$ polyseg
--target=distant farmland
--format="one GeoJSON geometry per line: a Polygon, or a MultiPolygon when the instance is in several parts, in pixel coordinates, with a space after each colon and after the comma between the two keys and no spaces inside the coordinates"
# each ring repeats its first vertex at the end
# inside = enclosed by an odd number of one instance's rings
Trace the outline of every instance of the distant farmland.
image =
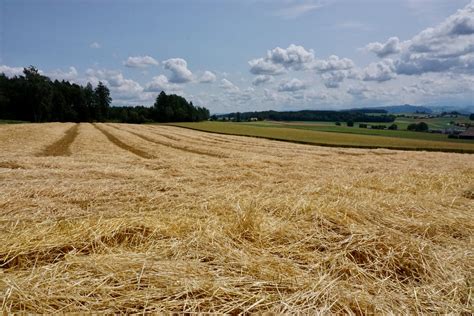
{"type": "Polygon", "coordinates": [[[449,139],[447,135],[405,131],[397,131],[364,129],[356,127],[343,127],[320,123],[282,122],[263,122],[242,123],[222,122],[177,123],[173,125],[204,131],[216,133],[259,137],[271,139],[326,146],[365,148],[382,148],[435,151],[458,152],[474,153],[474,142],[469,140],[457,140],[449,139]]]}
{"type": "MultiPolygon", "coordinates": [[[[474,209],[474,161],[471,154],[321,147],[247,137],[213,134],[165,125],[153,125],[48,123],[0,125],[0,301],[4,313],[23,312],[46,313],[65,312],[137,313],[156,312],[224,313],[229,314],[269,312],[295,314],[335,313],[368,314],[468,314],[472,312],[474,209]]],[[[370,144],[363,135],[329,133],[285,128],[250,127],[252,131],[312,141],[315,135],[337,135],[331,142],[357,141],[363,144],[370,144]]],[[[383,140],[415,145],[425,141],[379,137],[383,140]]],[[[226,124],[227,132],[238,133],[244,125],[226,124]]],[[[224,129],[217,123],[200,123],[194,127],[224,129]]],[[[464,143],[433,142],[442,146],[470,146],[464,143]]]]}

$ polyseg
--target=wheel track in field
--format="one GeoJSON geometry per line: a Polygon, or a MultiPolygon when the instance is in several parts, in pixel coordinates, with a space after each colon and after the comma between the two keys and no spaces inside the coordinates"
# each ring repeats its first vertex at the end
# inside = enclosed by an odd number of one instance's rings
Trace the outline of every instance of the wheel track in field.
{"type": "Polygon", "coordinates": [[[66,131],[64,136],[57,141],[49,145],[40,152],[37,156],[71,156],[70,146],[74,141],[78,134],[79,122],[66,131]]]}
{"type": "MultiPolygon", "coordinates": [[[[283,152],[285,156],[290,155],[297,156],[301,154],[316,155],[320,156],[323,155],[314,148],[291,148],[281,147],[282,142],[277,140],[270,140],[274,143],[264,142],[255,143],[251,141],[247,141],[244,139],[252,139],[244,135],[218,134],[224,138],[229,137],[226,139],[209,136],[212,135],[218,135],[211,132],[191,129],[191,130],[202,133],[198,136],[193,137],[185,134],[174,133],[184,138],[190,138],[200,143],[204,143],[208,144],[208,142],[216,143],[216,145],[225,150],[229,150],[235,152],[242,153],[242,151],[247,151],[250,147],[252,152],[263,156],[281,158],[283,152]],[[204,134],[210,134],[208,135],[202,135],[204,134]]],[[[183,127],[176,125],[170,125],[174,128],[177,128],[183,130],[189,130],[189,128],[183,127]]]]}
{"type": "Polygon", "coordinates": [[[132,146],[124,142],[108,131],[103,128],[98,126],[98,124],[94,124],[92,125],[106,136],[108,140],[120,148],[130,152],[142,158],[148,159],[152,159],[156,157],[138,148],[132,146]]]}
{"type": "MultiPolygon", "coordinates": [[[[198,137],[194,137],[174,131],[173,132],[174,134],[184,138],[189,138],[201,143],[210,141],[208,139],[212,142],[218,142],[217,146],[227,150],[231,150],[236,151],[235,146],[239,146],[250,147],[257,149],[253,152],[268,156],[279,157],[281,156],[278,154],[271,153],[261,149],[277,150],[279,154],[282,151],[288,152],[294,154],[320,154],[313,148],[309,148],[305,149],[299,148],[300,149],[290,148],[281,148],[277,140],[273,140],[277,143],[271,144],[254,143],[242,140],[242,135],[245,139],[245,135],[221,134],[221,136],[226,136],[230,138],[226,139],[218,138],[208,135],[199,135],[198,137]]],[[[198,130],[193,130],[205,134],[213,134],[205,131],[198,130]]],[[[170,126],[180,129],[188,129],[180,126],[174,125],[170,126]]],[[[151,130],[157,130],[150,126],[151,130]]],[[[160,136],[162,134],[156,133],[160,136]]]]}
{"type": "MultiPolygon", "coordinates": [[[[156,140],[136,132],[130,131],[127,129],[121,129],[117,127],[112,125],[107,125],[109,126],[122,131],[125,131],[138,137],[149,142],[164,146],[178,150],[179,150],[200,155],[203,155],[215,158],[228,158],[228,156],[224,154],[210,153],[212,152],[202,151],[200,150],[187,147],[178,146],[170,143],[156,140]]],[[[167,137],[171,140],[173,138],[167,137]]],[[[158,134],[156,134],[162,136],[164,135],[158,134]]]]}
{"type": "MultiPolygon", "coordinates": [[[[258,144],[254,144],[243,141],[232,139],[227,140],[221,139],[216,139],[203,134],[208,132],[195,131],[203,133],[198,136],[194,136],[180,133],[175,130],[171,131],[174,135],[173,136],[164,134],[159,130],[155,127],[146,127],[152,133],[156,135],[160,136],[180,142],[184,140],[189,142],[198,146],[213,144],[223,150],[239,153],[243,151],[240,149],[236,149],[235,146],[241,146],[257,148],[257,149],[268,148],[275,149],[275,146],[263,146],[258,144]],[[175,136],[178,135],[179,137],[175,136]]],[[[279,156],[261,150],[253,152],[260,154],[267,156],[277,157],[279,156]]],[[[184,129],[176,126],[172,126],[173,128],[184,129]]],[[[228,136],[234,136],[232,135],[225,135],[228,136]]]]}
{"type": "MultiPolygon", "coordinates": [[[[201,138],[188,135],[179,134],[172,130],[173,135],[169,135],[165,134],[171,132],[167,130],[164,131],[150,126],[144,126],[149,133],[177,142],[188,142],[192,146],[197,146],[208,145],[211,143],[219,147],[219,149],[225,150],[229,150],[229,148],[223,147],[221,142],[214,141],[210,142],[201,138]]],[[[218,154],[221,156],[223,155],[218,154]]],[[[204,152],[207,153],[209,152],[204,152]]]]}
{"type": "MultiPolygon", "coordinates": [[[[199,146],[213,146],[218,148],[221,150],[238,154],[242,154],[242,149],[236,148],[235,145],[242,146],[253,147],[260,149],[263,147],[256,144],[249,144],[244,142],[240,142],[232,140],[216,139],[203,134],[208,133],[195,130],[196,132],[200,132],[200,136],[195,136],[188,134],[183,134],[178,132],[177,130],[185,130],[187,129],[175,126],[170,126],[171,130],[164,126],[165,131],[159,129],[163,126],[158,127],[156,126],[143,126],[144,129],[155,135],[169,139],[174,141],[181,142],[185,141],[190,143],[190,145],[199,146]],[[167,135],[163,133],[173,133],[173,135],[167,135]]],[[[271,154],[267,152],[263,151],[252,151],[255,153],[267,156],[276,157],[280,157],[277,155],[271,154]]],[[[275,149],[274,146],[269,148],[275,149]]]]}
{"type": "MultiPolygon", "coordinates": [[[[237,138],[241,138],[241,136],[227,135],[221,135],[225,137],[229,137],[229,139],[223,139],[210,137],[208,132],[195,130],[192,132],[199,132],[199,136],[190,135],[181,133],[181,131],[189,130],[178,126],[153,126],[146,125],[142,127],[155,135],[160,136],[180,142],[185,141],[189,142],[193,145],[200,146],[213,146],[225,151],[240,155],[244,152],[248,152],[249,147],[251,147],[251,152],[259,155],[263,157],[281,158],[281,154],[266,151],[265,148],[275,150],[278,148],[274,145],[264,145],[246,142],[237,138]],[[172,135],[165,135],[165,132],[172,133],[172,135]],[[235,145],[245,147],[243,148],[236,148],[235,145]],[[160,130],[161,127],[166,131],[160,130]],[[237,139],[230,138],[234,136],[237,139]]],[[[297,154],[300,152],[292,150],[291,153],[297,154]]],[[[231,153],[228,157],[232,157],[231,153]]],[[[303,151],[304,154],[308,153],[303,151]]]]}
{"type": "MultiPolygon", "coordinates": [[[[306,148],[301,147],[299,148],[281,147],[281,145],[284,145],[282,141],[277,139],[266,139],[274,143],[271,144],[267,143],[268,144],[247,142],[240,139],[248,137],[245,135],[222,134],[200,130],[195,130],[199,132],[231,137],[227,140],[217,140],[220,138],[211,138],[219,141],[223,141],[227,146],[234,145],[248,147],[252,147],[256,149],[256,153],[267,155],[269,156],[280,157],[280,154],[272,154],[268,152],[259,150],[262,149],[269,149],[275,151],[277,149],[278,153],[285,152],[285,155],[289,154],[287,153],[300,155],[301,154],[308,155],[327,156],[329,153],[319,151],[322,149],[319,145],[315,145],[301,144],[293,143],[293,145],[305,146],[306,148]]],[[[186,127],[182,127],[178,125],[172,125],[173,127],[177,127],[183,129],[191,129],[186,127]]],[[[344,149],[351,149],[351,147],[341,148],[344,149]]],[[[326,150],[330,147],[326,147],[325,151],[326,150]]]]}
{"type": "MultiPolygon", "coordinates": [[[[196,143],[202,145],[203,143],[207,144],[212,143],[216,145],[216,146],[229,145],[229,141],[221,140],[208,139],[204,137],[201,135],[197,136],[193,136],[185,134],[178,133],[176,130],[172,130],[173,135],[168,135],[162,134],[162,131],[155,127],[147,126],[147,129],[154,134],[165,137],[166,138],[177,141],[181,141],[185,139],[189,141],[193,141],[193,143],[196,143]]],[[[165,128],[165,132],[170,132],[170,131],[165,128]]],[[[224,148],[226,147],[221,147],[224,148]]]]}
{"type": "Polygon", "coordinates": [[[314,146],[308,146],[308,148],[280,148],[281,142],[275,139],[273,144],[255,143],[243,140],[249,137],[240,135],[224,134],[215,134],[204,131],[196,130],[191,130],[194,132],[198,132],[200,136],[191,135],[181,132],[184,130],[188,130],[190,129],[174,125],[167,126],[153,125],[145,125],[144,128],[154,134],[179,142],[185,140],[197,145],[197,146],[205,144],[208,145],[211,143],[220,149],[237,153],[241,153],[248,150],[250,148],[251,152],[262,156],[269,157],[281,158],[283,152],[287,155],[289,154],[295,156],[305,155],[322,157],[328,155],[328,153],[318,151],[314,146]],[[165,135],[166,132],[172,133],[172,135],[165,135]]]}

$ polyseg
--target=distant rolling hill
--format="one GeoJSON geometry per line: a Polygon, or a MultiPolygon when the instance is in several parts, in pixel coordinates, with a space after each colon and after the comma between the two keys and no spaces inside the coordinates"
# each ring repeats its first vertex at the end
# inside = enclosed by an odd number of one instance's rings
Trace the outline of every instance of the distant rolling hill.
{"type": "MultiPolygon", "coordinates": [[[[376,107],[364,108],[362,109],[379,110],[383,110],[388,111],[386,112],[390,114],[411,113],[421,112],[428,113],[433,113],[432,109],[424,106],[417,106],[406,104],[404,105],[400,105],[386,106],[376,107]]],[[[360,109],[351,109],[354,110],[362,110],[360,109]]]]}

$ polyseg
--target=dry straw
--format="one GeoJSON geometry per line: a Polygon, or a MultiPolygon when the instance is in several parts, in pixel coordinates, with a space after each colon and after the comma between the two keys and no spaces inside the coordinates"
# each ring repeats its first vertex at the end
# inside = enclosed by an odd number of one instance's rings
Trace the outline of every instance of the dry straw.
{"type": "Polygon", "coordinates": [[[444,313],[469,314],[473,312],[474,161],[471,155],[398,151],[324,148],[241,137],[209,134],[166,126],[139,126],[112,124],[33,124],[0,127],[0,170],[0,304],[3,312],[36,312],[40,313],[89,311],[110,313],[171,312],[251,313],[262,312],[291,313],[408,314],[444,313]]]}

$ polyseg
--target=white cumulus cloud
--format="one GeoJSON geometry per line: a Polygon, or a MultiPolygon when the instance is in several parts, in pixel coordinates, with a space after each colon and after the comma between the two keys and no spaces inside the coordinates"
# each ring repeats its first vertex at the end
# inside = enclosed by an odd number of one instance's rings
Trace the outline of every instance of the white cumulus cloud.
{"type": "Polygon", "coordinates": [[[199,82],[202,83],[211,83],[215,82],[216,78],[216,76],[213,72],[209,71],[205,71],[201,77],[200,76],[199,82]]]}
{"type": "Polygon", "coordinates": [[[113,98],[123,100],[138,99],[142,98],[143,89],[141,85],[137,82],[133,80],[125,78],[121,72],[113,70],[99,69],[87,69],[86,72],[87,81],[91,82],[93,85],[97,85],[100,80],[109,87],[113,98]]]}
{"type": "Polygon", "coordinates": [[[306,84],[302,81],[296,78],[293,78],[293,79],[286,81],[281,82],[279,86],[278,87],[278,91],[283,92],[292,92],[306,89],[306,84]]]}
{"type": "Polygon", "coordinates": [[[292,44],[285,48],[277,47],[267,51],[267,56],[262,58],[253,59],[248,62],[250,66],[250,72],[257,75],[276,75],[284,73],[288,70],[302,70],[309,69],[314,60],[314,52],[311,50],[307,50],[302,46],[292,44]]]}
{"type": "Polygon", "coordinates": [[[272,81],[272,77],[267,75],[257,75],[252,82],[253,85],[257,86],[262,85],[268,82],[270,82],[272,81]]]}
{"type": "Polygon", "coordinates": [[[252,74],[259,75],[263,74],[268,75],[277,75],[285,73],[285,69],[280,65],[272,63],[271,61],[267,60],[264,58],[257,58],[259,59],[254,59],[249,61],[248,63],[250,66],[250,71],[252,74]]]}
{"type": "Polygon", "coordinates": [[[2,73],[9,77],[19,76],[23,74],[23,68],[21,67],[12,67],[5,65],[0,65],[0,73],[2,73]]]}
{"type": "Polygon", "coordinates": [[[175,84],[171,83],[165,75],[159,75],[154,77],[153,77],[151,81],[145,85],[145,87],[144,91],[149,92],[174,91],[178,91],[179,87],[175,84]]]}
{"type": "Polygon", "coordinates": [[[72,66],[70,66],[68,71],[64,71],[59,69],[46,73],[46,76],[50,77],[52,79],[71,81],[78,79],[78,73],[76,68],[72,66]]]}
{"type": "Polygon", "coordinates": [[[126,67],[135,68],[146,68],[152,66],[158,66],[159,62],[154,59],[153,57],[149,56],[129,56],[125,62],[124,60],[124,64],[126,67]]]}
{"type": "Polygon", "coordinates": [[[313,68],[321,72],[335,71],[342,70],[348,70],[354,68],[355,66],[354,62],[350,59],[346,58],[341,58],[335,55],[331,55],[327,60],[316,60],[314,63],[313,68]]]}
{"type": "Polygon", "coordinates": [[[238,87],[229,80],[227,79],[222,79],[221,82],[220,87],[227,91],[232,93],[233,92],[239,92],[240,90],[238,87]]]}
{"type": "Polygon", "coordinates": [[[275,64],[281,65],[288,69],[299,70],[303,69],[307,69],[314,59],[314,54],[313,50],[307,50],[302,46],[292,44],[285,49],[277,47],[267,52],[267,60],[269,60],[275,64]]]}
{"type": "Polygon", "coordinates": [[[474,0],[472,2],[452,15],[447,18],[437,26],[428,28],[424,30],[409,40],[398,44],[398,41],[393,38],[389,39],[385,44],[373,43],[367,45],[375,52],[385,56],[394,50],[399,51],[400,55],[394,62],[395,71],[397,74],[412,75],[419,75],[424,73],[437,72],[474,73],[474,0]]]}
{"type": "Polygon", "coordinates": [[[396,77],[394,61],[390,59],[385,59],[375,63],[370,64],[364,69],[362,77],[364,81],[374,81],[381,82],[390,80],[396,77]]]}
{"type": "Polygon", "coordinates": [[[372,52],[376,54],[378,57],[383,58],[390,55],[400,53],[401,51],[401,46],[400,41],[398,37],[390,37],[385,43],[375,42],[369,43],[366,47],[367,50],[372,52]]]}
{"type": "Polygon", "coordinates": [[[322,76],[321,76],[326,87],[329,88],[338,88],[343,81],[346,77],[346,73],[342,71],[332,71],[322,74],[322,76]]]}
{"type": "Polygon", "coordinates": [[[191,71],[187,67],[187,63],[185,59],[179,58],[172,58],[167,60],[163,61],[164,68],[170,71],[171,73],[169,80],[172,83],[184,83],[192,81],[193,75],[191,71]]]}

